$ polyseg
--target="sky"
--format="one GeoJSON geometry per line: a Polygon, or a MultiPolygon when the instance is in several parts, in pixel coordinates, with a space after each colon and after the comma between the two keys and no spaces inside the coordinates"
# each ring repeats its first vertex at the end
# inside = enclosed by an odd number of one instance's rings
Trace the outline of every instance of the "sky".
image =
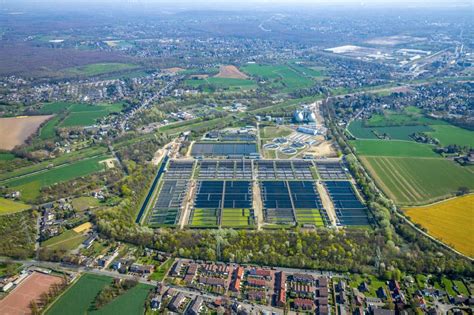
{"type": "Polygon", "coordinates": [[[147,5],[151,4],[171,6],[178,6],[187,5],[196,6],[200,5],[209,6],[218,6],[239,5],[243,6],[248,5],[266,5],[270,6],[275,5],[338,5],[365,6],[392,6],[407,7],[414,6],[418,7],[423,6],[427,7],[434,6],[468,6],[473,7],[473,0],[0,0],[0,4],[7,5],[21,4],[26,5],[30,4],[39,5],[53,4],[60,5],[73,5],[124,4],[147,5]]]}

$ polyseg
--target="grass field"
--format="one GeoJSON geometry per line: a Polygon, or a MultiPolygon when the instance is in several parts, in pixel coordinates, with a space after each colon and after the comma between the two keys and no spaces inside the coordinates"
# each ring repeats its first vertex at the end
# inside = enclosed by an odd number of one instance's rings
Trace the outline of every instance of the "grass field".
{"type": "Polygon", "coordinates": [[[49,120],[46,124],[42,126],[39,132],[39,138],[42,140],[46,140],[54,137],[55,135],[55,129],[59,123],[60,119],[60,117],[56,116],[49,120]]]}
{"type": "Polygon", "coordinates": [[[185,81],[186,85],[196,88],[201,85],[205,85],[207,84],[215,86],[218,88],[226,88],[231,90],[240,89],[253,89],[257,87],[256,83],[254,81],[246,79],[229,78],[213,77],[202,79],[190,79],[185,81]]]}
{"type": "Polygon", "coordinates": [[[260,129],[260,137],[266,139],[272,139],[278,137],[285,137],[290,135],[293,131],[289,128],[282,126],[267,126],[260,129]]]}
{"type": "Polygon", "coordinates": [[[270,86],[277,88],[282,88],[282,92],[289,92],[298,89],[310,87],[314,82],[313,78],[319,76],[320,72],[302,66],[280,65],[269,65],[249,64],[242,68],[244,72],[254,77],[260,77],[267,81],[271,81],[270,86]]]}
{"type": "Polygon", "coordinates": [[[85,176],[100,171],[104,170],[104,164],[98,163],[108,157],[102,155],[101,156],[85,159],[75,162],[50,169],[44,169],[42,171],[21,177],[16,179],[12,179],[5,182],[8,186],[19,190],[22,194],[22,199],[27,200],[33,199],[39,194],[39,190],[43,187],[49,186],[53,184],[70,180],[75,178],[85,176]]]}
{"type": "Polygon", "coordinates": [[[46,247],[49,249],[58,249],[73,250],[77,248],[86,238],[86,236],[76,232],[72,229],[66,231],[59,235],[51,238],[41,243],[41,247],[46,247]]]}
{"type": "Polygon", "coordinates": [[[25,166],[17,169],[13,171],[2,173],[0,175],[0,181],[4,182],[15,177],[25,176],[35,172],[44,171],[47,169],[51,169],[52,166],[57,167],[62,165],[69,164],[73,162],[83,160],[92,157],[105,154],[107,152],[107,148],[103,147],[92,147],[84,149],[75,151],[68,154],[65,154],[51,160],[46,161],[25,166]]]}
{"type": "Polygon", "coordinates": [[[372,275],[367,275],[351,274],[349,282],[350,286],[354,288],[357,288],[361,283],[366,282],[368,285],[369,291],[365,293],[366,296],[373,297],[377,297],[377,291],[381,286],[387,292],[389,292],[386,283],[382,280],[372,275]]]}
{"type": "Polygon", "coordinates": [[[151,280],[160,281],[162,281],[164,278],[169,269],[171,268],[174,262],[174,260],[173,258],[169,258],[161,265],[160,265],[150,277],[151,280]]]}
{"type": "Polygon", "coordinates": [[[463,186],[474,189],[474,172],[451,161],[441,158],[421,158],[399,157],[371,157],[368,156],[360,158],[368,171],[385,193],[397,203],[402,205],[419,204],[423,204],[437,200],[441,198],[450,196],[463,186]]]}
{"type": "Polygon", "coordinates": [[[16,158],[14,154],[13,153],[5,152],[1,152],[0,155],[0,161],[10,161],[15,159],[16,158]]]}
{"type": "Polygon", "coordinates": [[[99,310],[95,310],[90,312],[90,314],[105,315],[130,314],[144,314],[144,309],[145,301],[149,293],[153,288],[153,286],[140,283],[133,288],[124,293],[108,304],[99,310]]]}
{"type": "Polygon", "coordinates": [[[434,130],[427,125],[404,126],[382,127],[364,127],[363,121],[359,120],[354,120],[348,127],[349,132],[358,139],[380,139],[376,136],[382,136],[386,133],[390,139],[399,140],[404,140],[411,141],[410,135],[414,133],[424,132],[428,132],[434,130]]]}
{"type": "Polygon", "coordinates": [[[69,102],[54,102],[50,103],[44,103],[39,111],[40,113],[45,114],[56,114],[67,110],[72,106],[79,103],[69,102]]]}
{"type": "Polygon", "coordinates": [[[14,201],[0,197],[0,215],[7,214],[15,213],[16,212],[20,212],[31,208],[32,207],[23,203],[14,201]]]}
{"type": "Polygon", "coordinates": [[[85,314],[90,310],[95,297],[97,296],[102,289],[112,281],[112,278],[108,277],[89,274],[85,274],[75,283],[57,300],[53,304],[45,314],[52,315],[74,314],[81,315],[85,314]]]}
{"type": "Polygon", "coordinates": [[[411,108],[407,109],[403,112],[398,112],[390,111],[386,110],[383,114],[374,114],[371,118],[366,121],[366,127],[377,127],[400,126],[425,125],[431,125],[448,124],[440,120],[437,120],[424,116],[411,108]]]}
{"type": "Polygon", "coordinates": [[[70,75],[85,76],[92,76],[121,71],[130,70],[138,68],[138,66],[132,64],[122,63],[94,63],[96,64],[91,64],[84,66],[73,67],[65,69],[64,70],[65,73],[70,75]]]}
{"type": "Polygon", "coordinates": [[[144,284],[139,284],[118,297],[114,300],[99,310],[95,310],[93,304],[95,298],[104,287],[111,283],[112,278],[108,277],[89,274],[84,274],[81,278],[60,297],[49,309],[46,313],[48,315],[57,315],[68,314],[72,315],[95,314],[113,315],[120,314],[142,314],[144,310],[144,302],[152,286],[144,284]]]}
{"type": "Polygon", "coordinates": [[[99,200],[93,197],[85,196],[82,197],[74,198],[71,203],[75,211],[80,211],[78,212],[84,211],[92,207],[96,207],[100,204],[99,200]]]}
{"type": "Polygon", "coordinates": [[[123,105],[119,103],[114,104],[102,104],[98,105],[78,104],[73,105],[69,107],[69,112],[70,112],[66,118],[61,124],[61,127],[65,127],[84,126],[93,125],[97,120],[106,116],[112,113],[116,113],[122,111],[123,105]]]}
{"type": "Polygon", "coordinates": [[[451,125],[435,125],[431,127],[435,130],[427,133],[439,140],[441,145],[446,146],[452,144],[457,144],[457,145],[474,147],[474,131],[472,131],[455,126],[451,125]]]}
{"type": "Polygon", "coordinates": [[[355,140],[350,142],[356,149],[357,154],[365,156],[393,156],[420,157],[440,157],[432,150],[432,146],[429,145],[406,141],[373,140],[355,140]]]}
{"type": "Polygon", "coordinates": [[[410,217],[413,222],[417,223],[426,228],[429,234],[452,246],[464,254],[474,257],[474,247],[472,243],[472,236],[474,232],[474,195],[470,195],[459,197],[443,202],[431,205],[420,207],[404,209],[406,215],[410,217]]]}

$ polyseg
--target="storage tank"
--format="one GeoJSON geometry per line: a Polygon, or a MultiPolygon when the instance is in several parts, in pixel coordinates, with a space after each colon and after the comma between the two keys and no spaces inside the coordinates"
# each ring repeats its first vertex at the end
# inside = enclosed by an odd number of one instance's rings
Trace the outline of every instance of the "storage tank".
{"type": "Polygon", "coordinates": [[[304,116],[302,112],[300,111],[295,111],[294,116],[294,120],[297,122],[303,122],[304,118],[304,116]]]}

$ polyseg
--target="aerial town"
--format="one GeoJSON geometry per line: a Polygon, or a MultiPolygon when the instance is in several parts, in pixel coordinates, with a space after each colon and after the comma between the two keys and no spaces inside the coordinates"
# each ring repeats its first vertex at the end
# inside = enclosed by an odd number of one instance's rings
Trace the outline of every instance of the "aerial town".
{"type": "Polygon", "coordinates": [[[125,1],[115,8],[109,1],[60,3],[49,1],[32,5],[30,0],[3,3],[0,12],[0,287],[0,315],[125,314],[381,314],[472,314],[474,309],[474,193],[474,43],[472,3],[462,0],[429,4],[415,0],[411,6],[391,0],[382,6],[370,0],[365,5],[348,0],[345,6],[325,3],[271,4],[258,0],[247,6],[231,1],[218,8],[212,2],[125,1]]]}

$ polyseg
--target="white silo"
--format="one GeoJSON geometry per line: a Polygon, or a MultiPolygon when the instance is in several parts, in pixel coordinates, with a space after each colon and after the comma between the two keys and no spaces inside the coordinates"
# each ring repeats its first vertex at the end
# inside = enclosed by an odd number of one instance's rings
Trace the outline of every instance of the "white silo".
{"type": "Polygon", "coordinates": [[[296,110],[294,114],[294,118],[295,122],[303,122],[304,118],[304,116],[303,112],[296,110]]]}

